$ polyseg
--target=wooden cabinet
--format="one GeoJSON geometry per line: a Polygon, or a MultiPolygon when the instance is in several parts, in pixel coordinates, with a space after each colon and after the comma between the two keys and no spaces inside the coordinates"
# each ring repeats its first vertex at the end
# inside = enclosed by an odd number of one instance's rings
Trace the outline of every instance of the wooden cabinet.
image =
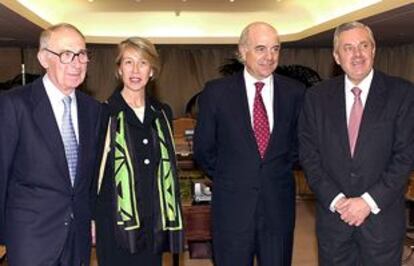
{"type": "Polygon", "coordinates": [[[190,206],[183,206],[183,210],[185,222],[185,226],[186,238],[187,242],[196,241],[209,241],[212,239],[211,232],[211,213],[210,209],[211,209],[210,205],[192,205],[190,206]]]}
{"type": "Polygon", "coordinates": [[[186,240],[188,247],[190,258],[211,258],[212,254],[211,243],[212,238],[211,231],[211,209],[210,205],[191,205],[185,206],[184,204],[183,209],[185,222],[185,226],[186,240]]]}

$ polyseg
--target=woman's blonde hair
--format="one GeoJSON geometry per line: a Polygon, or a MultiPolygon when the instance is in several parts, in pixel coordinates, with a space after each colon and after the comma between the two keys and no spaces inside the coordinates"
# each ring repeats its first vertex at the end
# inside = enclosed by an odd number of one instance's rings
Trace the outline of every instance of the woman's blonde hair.
{"type": "MultiPolygon", "coordinates": [[[[154,45],[148,40],[144,38],[138,37],[133,37],[125,40],[121,42],[118,46],[118,53],[115,61],[118,68],[121,64],[122,60],[125,51],[131,49],[141,54],[143,58],[149,62],[151,66],[153,73],[152,78],[158,76],[160,72],[160,61],[158,53],[154,45]]],[[[119,75],[118,71],[116,71],[116,78],[121,79],[119,75]]]]}

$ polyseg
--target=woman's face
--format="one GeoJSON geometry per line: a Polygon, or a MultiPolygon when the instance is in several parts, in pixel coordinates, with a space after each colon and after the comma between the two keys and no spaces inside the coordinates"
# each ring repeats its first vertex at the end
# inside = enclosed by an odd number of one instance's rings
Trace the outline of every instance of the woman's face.
{"type": "Polygon", "coordinates": [[[146,85],[153,74],[152,68],[148,60],[144,59],[141,53],[132,49],[128,49],[124,51],[118,71],[119,75],[122,79],[124,85],[124,89],[132,90],[132,91],[136,92],[145,90],[146,85]]]}

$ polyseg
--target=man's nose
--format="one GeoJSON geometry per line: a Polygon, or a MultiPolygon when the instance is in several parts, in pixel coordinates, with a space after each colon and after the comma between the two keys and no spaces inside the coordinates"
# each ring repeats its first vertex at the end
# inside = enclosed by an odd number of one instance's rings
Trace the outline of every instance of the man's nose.
{"type": "Polygon", "coordinates": [[[358,46],[354,47],[353,51],[354,55],[358,55],[357,56],[361,55],[362,51],[362,48],[358,46]]]}
{"type": "Polygon", "coordinates": [[[75,55],[74,56],[72,59],[71,64],[77,66],[79,66],[83,64],[81,63],[79,58],[79,54],[75,55]]]}
{"type": "Polygon", "coordinates": [[[275,58],[276,54],[273,50],[267,50],[265,54],[265,58],[269,60],[271,60],[275,58]]]}

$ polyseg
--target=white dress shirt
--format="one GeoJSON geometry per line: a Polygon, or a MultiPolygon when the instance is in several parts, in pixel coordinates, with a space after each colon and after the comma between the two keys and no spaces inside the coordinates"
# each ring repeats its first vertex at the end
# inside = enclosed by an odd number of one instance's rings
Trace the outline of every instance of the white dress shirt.
{"type": "MultiPolygon", "coordinates": [[[[62,136],[62,123],[64,110],[64,106],[63,99],[66,95],[61,92],[50,80],[47,74],[43,78],[43,83],[46,90],[47,95],[51,104],[52,108],[59,130],[62,136]]],[[[77,103],[75,94],[75,90],[69,95],[72,99],[71,104],[71,117],[76,137],[77,142],[79,143],[79,135],[78,116],[77,103]]]]}
{"type": "MultiPolygon", "coordinates": [[[[366,100],[367,100],[371,84],[373,77],[373,69],[358,85],[353,84],[346,74],[345,77],[345,95],[346,113],[347,123],[348,125],[353,102],[354,104],[354,95],[351,90],[355,87],[358,87],[361,91],[360,97],[363,105],[365,107],[366,100]]],[[[377,214],[381,211],[378,206],[374,200],[369,193],[365,192],[361,197],[366,201],[370,208],[372,213],[377,214]]],[[[330,210],[335,213],[335,206],[338,200],[346,196],[342,193],[339,193],[330,204],[330,210]]]]}
{"type": "Polygon", "coordinates": [[[252,128],[254,127],[253,116],[253,111],[254,99],[256,91],[255,84],[257,82],[262,82],[265,84],[261,92],[261,93],[266,110],[269,122],[269,132],[271,133],[273,129],[274,119],[273,100],[274,92],[273,75],[261,80],[258,80],[251,76],[245,68],[243,73],[246,87],[246,91],[247,95],[249,110],[251,121],[252,128]]]}

